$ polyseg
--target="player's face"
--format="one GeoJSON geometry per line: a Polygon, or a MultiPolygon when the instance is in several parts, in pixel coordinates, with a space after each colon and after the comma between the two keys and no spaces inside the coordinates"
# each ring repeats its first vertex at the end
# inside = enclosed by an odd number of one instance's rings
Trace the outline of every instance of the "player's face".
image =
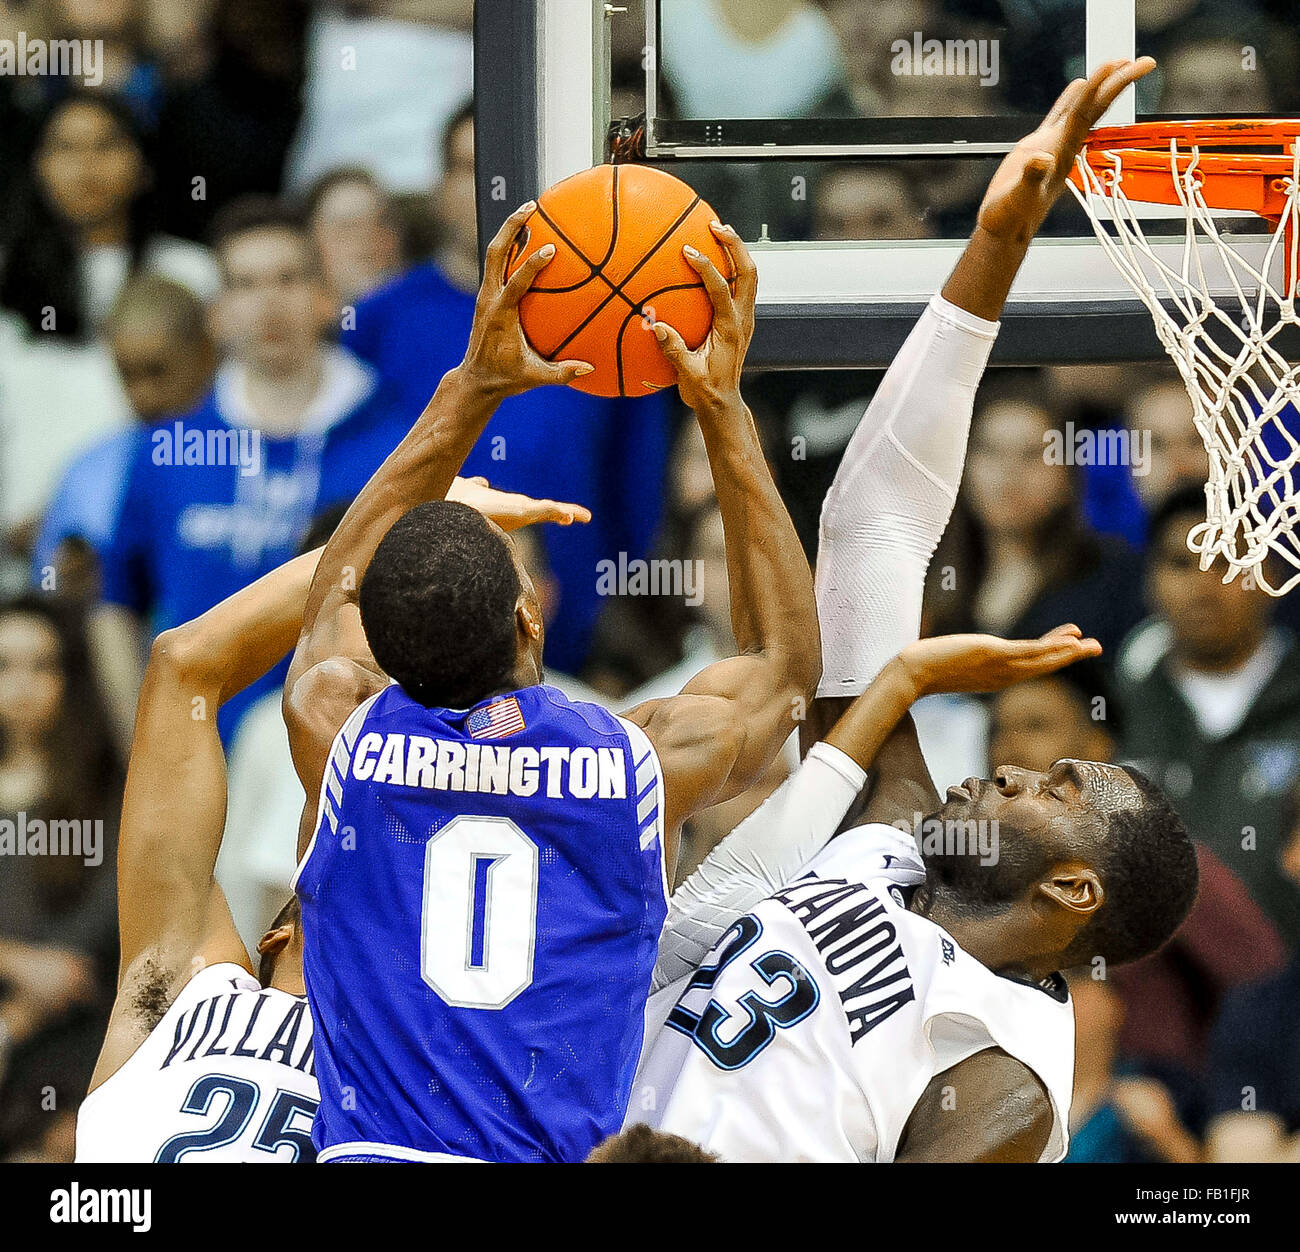
{"type": "Polygon", "coordinates": [[[509,551],[520,581],[521,593],[524,599],[532,608],[541,627],[537,636],[531,642],[531,649],[537,666],[538,674],[542,675],[542,666],[541,659],[545,642],[544,624],[541,618],[541,602],[538,591],[531,574],[525,562],[521,546],[515,542],[511,535],[505,531],[489,518],[488,525],[505,543],[509,551]]]}
{"type": "Polygon", "coordinates": [[[1001,903],[1016,899],[1051,871],[1052,866],[1072,857],[1090,863],[1114,813],[1141,804],[1141,795],[1132,779],[1117,766],[1068,758],[1041,772],[1008,765],[997,767],[992,779],[967,779],[960,787],[950,788],[945,802],[936,815],[945,830],[970,832],[963,843],[945,840],[941,850],[933,853],[922,846],[927,869],[943,878],[955,890],[976,902],[1001,903]],[[972,846],[978,842],[982,856],[973,855],[972,846]]]}

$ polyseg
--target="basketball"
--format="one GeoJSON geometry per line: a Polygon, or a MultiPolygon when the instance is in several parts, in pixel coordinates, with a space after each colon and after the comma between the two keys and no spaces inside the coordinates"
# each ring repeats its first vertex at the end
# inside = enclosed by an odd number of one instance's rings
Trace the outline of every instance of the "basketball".
{"type": "Polygon", "coordinates": [[[641,396],[675,384],[675,376],[652,331],[658,319],[677,329],[690,349],[698,348],[711,329],[713,306],[700,276],[683,257],[683,246],[692,245],[732,280],[731,262],[709,227],[717,214],[691,187],[669,174],[641,165],[601,165],[566,179],[546,191],[526,223],[528,233],[509,261],[508,274],[546,243],[555,245],[556,256],[520,304],[521,324],[532,347],[547,360],[579,359],[593,364],[595,370],[570,385],[599,396],[641,396]]]}

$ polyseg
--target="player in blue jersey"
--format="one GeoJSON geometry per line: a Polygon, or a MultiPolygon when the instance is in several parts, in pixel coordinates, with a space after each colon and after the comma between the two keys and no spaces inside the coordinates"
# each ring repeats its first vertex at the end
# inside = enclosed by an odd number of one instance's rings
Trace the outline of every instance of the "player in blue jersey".
{"type": "MultiPolygon", "coordinates": [[[[155,641],[143,685],[123,809],[118,862],[121,950],[118,990],[100,1056],[77,1120],[78,1161],[291,1162],[313,1158],[310,1129],[317,1102],[311,1019],[306,1009],[297,901],[291,898],[260,942],[256,976],[214,873],[226,816],[226,767],[215,716],[220,705],[279,662],[297,637],[319,550],[285,564],[189,623],[165,632],[155,641]]],[[[451,494],[509,529],[574,513],[573,507],[493,490],[479,480],[456,480],[451,494]]]]}
{"type": "Polygon", "coordinates": [[[444,378],[420,420],[350,508],[317,568],[286,693],[285,712],[295,763],[308,795],[297,889],[303,912],[305,976],[313,1011],[322,1102],[313,1134],[321,1159],[580,1161],[621,1123],[641,1043],[643,1014],[682,820],[747,788],[769,766],[816,687],[821,661],[811,572],[767,467],[738,383],[754,321],[757,269],[733,230],[714,227],[735,266],[736,295],[712,263],[687,250],[715,305],[714,329],[695,353],[666,325],[655,331],[704,434],[726,533],[731,611],[740,655],[707,668],[675,698],[650,702],[621,717],[567,699],[542,681],[543,623],[531,580],[507,538],[470,511],[445,502],[447,487],[499,402],[533,386],[570,381],[589,368],[580,362],[546,363],[531,351],[518,322],[518,302],[554,254],[541,248],[506,282],[506,261],[532,205],[513,214],[489,248],[467,358],[444,378]]]}

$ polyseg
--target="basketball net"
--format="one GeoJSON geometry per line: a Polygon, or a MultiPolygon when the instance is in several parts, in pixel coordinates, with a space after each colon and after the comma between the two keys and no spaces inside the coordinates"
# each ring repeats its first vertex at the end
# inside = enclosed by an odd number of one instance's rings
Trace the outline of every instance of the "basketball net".
{"type": "Polygon", "coordinates": [[[1226,563],[1225,584],[1244,572],[1270,595],[1283,596],[1300,582],[1300,365],[1284,358],[1278,342],[1285,329],[1300,326],[1296,308],[1300,205],[1300,122],[1292,125],[1287,157],[1255,158],[1203,154],[1197,135],[1169,137],[1176,126],[1146,128],[1153,141],[1131,146],[1141,126],[1112,131],[1097,131],[1078,160],[1070,183],[1107,255],[1151,313],[1161,343],[1178,368],[1192,402],[1195,424],[1207,450],[1206,521],[1189,532],[1188,545],[1207,571],[1218,557],[1226,563]],[[1215,208],[1258,212],[1273,226],[1261,261],[1251,261],[1222,234],[1214,215],[1215,208]],[[1179,249],[1163,236],[1159,253],[1148,240],[1134,204],[1154,202],[1181,206],[1187,218],[1179,249]],[[1279,585],[1269,583],[1264,563],[1271,553],[1281,560],[1279,585]],[[1206,168],[1230,160],[1242,166],[1206,168]]]}

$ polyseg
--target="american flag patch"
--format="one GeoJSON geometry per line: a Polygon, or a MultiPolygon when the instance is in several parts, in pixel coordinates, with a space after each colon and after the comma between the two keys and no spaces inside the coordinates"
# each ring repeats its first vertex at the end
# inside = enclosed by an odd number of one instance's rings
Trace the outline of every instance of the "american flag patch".
{"type": "Polygon", "coordinates": [[[467,719],[466,728],[473,739],[495,739],[505,737],[525,729],[525,722],[516,697],[509,697],[472,712],[467,719]]]}

